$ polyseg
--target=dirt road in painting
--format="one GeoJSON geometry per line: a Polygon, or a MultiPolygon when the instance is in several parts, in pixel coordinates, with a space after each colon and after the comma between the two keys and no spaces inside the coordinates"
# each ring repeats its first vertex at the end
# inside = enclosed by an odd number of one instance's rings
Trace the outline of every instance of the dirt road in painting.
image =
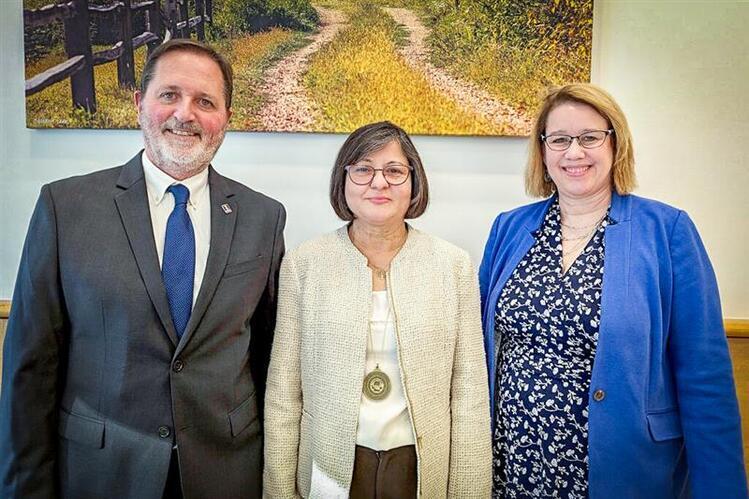
{"type": "Polygon", "coordinates": [[[511,127],[515,135],[526,135],[530,132],[531,124],[530,118],[500,101],[474,84],[455,78],[444,70],[436,67],[429,62],[428,48],[426,39],[429,34],[429,29],[423,25],[416,14],[411,10],[400,8],[384,8],[395,21],[408,29],[409,33],[409,43],[400,50],[401,54],[410,66],[426,76],[431,85],[454,100],[461,107],[470,112],[476,113],[493,122],[511,127]]]}
{"type": "Polygon", "coordinates": [[[320,20],[320,27],[318,32],[312,36],[312,42],[306,46],[279,61],[266,72],[260,90],[264,95],[266,103],[260,113],[260,119],[263,129],[277,131],[309,131],[318,113],[314,106],[308,99],[301,82],[301,77],[307,69],[309,62],[309,57],[334,38],[346,21],[345,15],[339,11],[320,7],[316,7],[320,20]]]}

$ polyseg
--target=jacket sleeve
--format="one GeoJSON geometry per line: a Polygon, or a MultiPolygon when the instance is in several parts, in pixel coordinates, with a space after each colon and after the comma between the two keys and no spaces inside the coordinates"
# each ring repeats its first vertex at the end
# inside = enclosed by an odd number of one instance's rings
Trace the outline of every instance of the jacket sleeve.
{"type": "Polygon", "coordinates": [[[263,421],[263,410],[267,376],[276,320],[277,304],[278,300],[279,272],[281,261],[285,251],[283,232],[286,218],[284,207],[278,204],[278,213],[274,233],[272,257],[268,279],[265,289],[251,320],[251,370],[256,391],[256,397],[258,404],[260,420],[263,421]]]}
{"type": "Polygon", "coordinates": [[[741,426],[727,342],[723,327],[718,289],[712,266],[694,225],[685,212],[680,212],[673,227],[671,238],[671,254],[673,269],[672,309],[670,315],[669,352],[675,380],[693,498],[747,498],[747,485],[743,460],[741,426]]]}
{"type": "Polygon", "coordinates": [[[285,258],[281,266],[279,285],[279,302],[275,334],[270,363],[265,404],[265,451],[263,489],[263,496],[272,499],[301,497],[296,490],[296,482],[302,406],[301,375],[301,319],[300,287],[292,258],[285,258]]]}
{"type": "Polygon", "coordinates": [[[3,351],[2,390],[0,397],[0,498],[53,498],[58,496],[57,469],[58,460],[57,439],[58,408],[63,375],[66,332],[68,328],[63,297],[59,277],[57,230],[54,204],[49,186],[44,186],[42,190],[30,223],[22,254],[3,351]]]}
{"type": "Polygon", "coordinates": [[[489,498],[491,491],[492,462],[488,391],[486,382],[487,374],[483,344],[480,308],[479,291],[477,286],[475,269],[466,254],[458,271],[459,309],[460,321],[454,356],[451,395],[451,440],[448,488],[448,497],[463,498],[489,498]]]}

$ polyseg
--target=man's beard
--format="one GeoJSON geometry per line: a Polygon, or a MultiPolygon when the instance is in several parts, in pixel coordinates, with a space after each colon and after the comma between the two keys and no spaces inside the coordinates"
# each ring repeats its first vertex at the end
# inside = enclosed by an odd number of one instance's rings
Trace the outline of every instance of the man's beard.
{"type": "Polygon", "coordinates": [[[182,123],[173,116],[161,125],[154,123],[146,113],[141,113],[140,122],[149,159],[159,168],[174,178],[182,179],[191,177],[205,169],[214,157],[225,136],[226,127],[214,135],[206,134],[201,126],[195,122],[182,123]],[[188,147],[181,147],[179,143],[170,140],[165,134],[172,133],[165,130],[173,130],[189,132],[199,134],[200,142],[188,147]]]}

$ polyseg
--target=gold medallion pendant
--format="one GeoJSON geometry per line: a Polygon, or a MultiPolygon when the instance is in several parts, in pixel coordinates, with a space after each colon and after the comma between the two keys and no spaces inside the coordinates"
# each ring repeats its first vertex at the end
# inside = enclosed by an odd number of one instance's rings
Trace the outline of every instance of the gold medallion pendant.
{"type": "Polygon", "coordinates": [[[363,388],[364,395],[369,399],[375,401],[383,400],[389,395],[391,388],[391,383],[388,375],[376,366],[375,369],[368,373],[364,379],[363,388]]]}

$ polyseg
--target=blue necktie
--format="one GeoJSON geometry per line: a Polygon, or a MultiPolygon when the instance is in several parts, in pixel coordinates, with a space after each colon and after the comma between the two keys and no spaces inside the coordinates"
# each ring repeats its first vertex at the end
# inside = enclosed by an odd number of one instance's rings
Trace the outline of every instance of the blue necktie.
{"type": "Polygon", "coordinates": [[[174,196],[175,204],[174,208],[168,219],[167,223],[162,265],[162,276],[166,290],[172,318],[178,337],[182,336],[191,315],[194,281],[195,257],[195,240],[193,228],[187,209],[190,192],[184,185],[171,185],[167,190],[174,196]]]}

